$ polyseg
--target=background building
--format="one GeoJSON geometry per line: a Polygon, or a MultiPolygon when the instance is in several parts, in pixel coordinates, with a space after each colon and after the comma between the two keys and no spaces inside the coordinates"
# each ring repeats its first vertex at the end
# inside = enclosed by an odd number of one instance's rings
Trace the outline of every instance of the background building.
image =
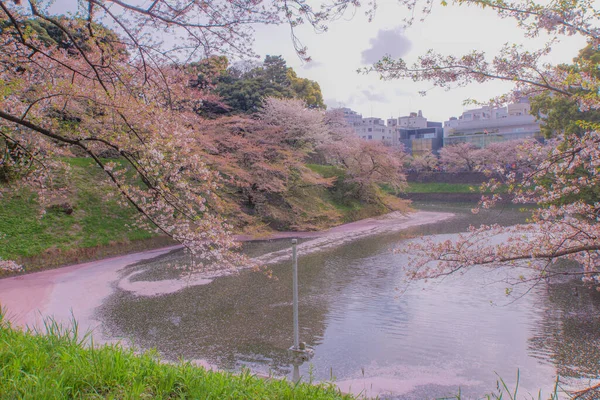
{"type": "Polygon", "coordinates": [[[407,116],[398,118],[398,125],[400,128],[411,129],[418,129],[427,128],[427,119],[423,117],[421,109],[418,113],[412,112],[407,116]]]}
{"type": "Polygon", "coordinates": [[[413,156],[418,156],[430,152],[437,154],[439,150],[443,145],[443,128],[441,122],[432,122],[423,117],[422,113],[419,109],[418,113],[412,112],[407,116],[387,120],[389,130],[394,130],[396,140],[392,143],[395,145],[403,145],[406,151],[413,156]]]}
{"type": "Polygon", "coordinates": [[[392,134],[390,134],[386,126],[384,121],[380,118],[369,117],[371,118],[362,118],[362,121],[359,123],[355,123],[354,128],[357,134],[363,139],[368,140],[372,140],[381,141],[391,145],[394,139],[392,134]]]}
{"type": "Polygon", "coordinates": [[[364,140],[370,140],[379,141],[389,145],[396,146],[402,145],[409,154],[418,155],[430,152],[437,153],[443,144],[443,130],[442,123],[438,122],[430,122],[423,116],[421,111],[416,112],[412,112],[407,116],[396,118],[391,118],[386,121],[375,117],[363,118],[362,115],[348,108],[341,108],[345,119],[349,125],[353,127],[357,135],[364,140]]]}
{"type": "Polygon", "coordinates": [[[459,118],[453,117],[443,123],[429,121],[423,115],[421,111],[413,112],[406,116],[384,120],[380,118],[372,117],[366,118],[349,108],[341,108],[345,119],[361,139],[378,141],[393,146],[403,146],[407,153],[417,156],[431,152],[437,155],[441,147],[461,143],[470,143],[480,148],[486,147],[491,143],[509,140],[532,138],[542,138],[539,124],[534,116],[530,115],[530,105],[527,98],[523,98],[516,103],[509,104],[505,107],[494,107],[486,106],[465,111],[459,118]]]}
{"type": "Polygon", "coordinates": [[[383,142],[392,145],[394,141],[394,133],[387,129],[385,122],[380,118],[371,117],[367,118],[363,118],[362,115],[348,108],[339,109],[343,112],[344,118],[349,125],[352,126],[359,137],[366,140],[373,140],[383,142]]]}
{"type": "Polygon", "coordinates": [[[528,99],[524,98],[518,102],[510,104],[505,107],[494,107],[486,106],[466,111],[458,118],[453,117],[444,122],[444,146],[460,143],[471,143],[478,147],[483,148],[495,142],[518,139],[533,138],[541,138],[541,134],[539,124],[534,116],[530,115],[530,105],[528,99]]]}
{"type": "Polygon", "coordinates": [[[361,123],[362,121],[362,115],[354,111],[349,108],[343,108],[338,109],[343,113],[344,118],[346,121],[350,126],[354,126],[355,123],[361,123]]]}

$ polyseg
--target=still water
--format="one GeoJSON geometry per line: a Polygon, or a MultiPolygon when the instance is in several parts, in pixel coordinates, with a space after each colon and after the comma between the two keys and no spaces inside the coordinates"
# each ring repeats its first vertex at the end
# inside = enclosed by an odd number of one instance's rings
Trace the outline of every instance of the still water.
{"type": "MultiPolygon", "coordinates": [[[[316,350],[314,358],[300,369],[303,376],[319,380],[335,380],[343,390],[388,398],[407,399],[431,399],[455,395],[460,390],[464,398],[477,398],[494,390],[499,376],[511,387],[520,373],[520,393],[549,393],[558,375],[564,387],[576,387],[590,382],[600,375],[600,294],[584,287],[580,280],[570,279],[537,286],[518,299],[529,287],[516,287],[510,296],[506,297],[507,279],[522,273],[509,269],[474,268],[465,274],[428,282],[407,283],[405,279],[406,256],[393,253],[393,249],[424,234],[451,237],[472,224],[491,223],[514,224],[524,220],[527,214],[509,207],[472,215],[467,205],[416,205],[423,210],[454,212],[453,219],[396,233],[368,237],[331,249],[301,257],[299,261],[301,339],[316,350]]],[[[140,348],[155,348],[167,359],[200,360],[221,369],[237,370],[247,366],[257,373],[290,376],[291,370],[287,350],[292,344],[291,261],[271,266],[275,278],[268,278],[264,273],[247,271],[215,279],[209,284],[189,287],[172,294],[153,297],[140,297],[119,289],[101,308],[99,314],[110,337],[132,340],[140,348]]],[[[165,273],[165,265],[186,263],[186,257],[179,251],[128,267],[124,273],[140,270],[135,279],[150,280],[172,278],[172,272],[165,273]]],[[[290,240],[248,243],[244,251],[253,257],[289,246],[290,240]]]]}

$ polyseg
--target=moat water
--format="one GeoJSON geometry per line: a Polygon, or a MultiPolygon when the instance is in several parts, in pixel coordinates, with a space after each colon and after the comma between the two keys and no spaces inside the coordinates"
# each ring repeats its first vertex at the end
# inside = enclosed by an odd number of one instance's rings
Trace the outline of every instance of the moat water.
{"type": "MultiPolygon", "coordinates": [[[[334,380],[345,391],[396,399],[430,399],[454,396],[460,391],[464,398],[478,398],[493,391],[500,376],[509,387],[514,387],[519,373],[519,393],[537,395],[541,388],[545,399],[559,377],[561,387],[575,388],[594,381],[600,374],[600,294],[585,287],[579,279],[573,278],[541,284],[511,287],[512,295],[506,296],[507,280],[523,273],[515,269],[475,267],[466,273],[432,281],[407,283],[405,279],[407,256],[392,252],[409,240],[425,235],[454,236],[472,224],[491,223],[514,224],[525,220],[527,213],[511,206],[472,215],[469,205],[449,204],[416,204],[423,210],[448,211],[457,214],[453,219],[396,233],[368,237],[334,248],[301,257],[299,261],[301,340],[314,348],[315,357],[300,369],[304,378],[325,381],[334,380]]],[[[186,359],[228,370],[239,370],[246,367],[257,373],[291,377],[291,366],[287,351],[292,344],[292,308],[291,261],[271,266],[273,279],[260,272],[243,271],[239,274],[217,278],[208,284],[188,287],[169,295],[142,297],[118,289],[98,311],[108,336],[132,341],[139,348],[155,348],[168,360],[186,359]]],[[[149,280],[172,278],[164,266],[188,262],[181,250],[157,258],[127,267],[124,273],[140,270],[136,279],[149,280]]],[[[254,257],[289,246],[290,240],[246,243],[244,251],[254,257]]]]}

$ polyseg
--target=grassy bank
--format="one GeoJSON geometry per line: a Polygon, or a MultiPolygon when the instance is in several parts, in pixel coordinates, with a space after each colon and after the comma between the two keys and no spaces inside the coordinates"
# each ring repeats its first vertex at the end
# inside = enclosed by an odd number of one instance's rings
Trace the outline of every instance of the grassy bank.
{"type": "Polygon", "coordinates": [[[409,182],[406,191],[408,193],[481,193],[480,190],[479,185],[475,184],[441,183],[427,183],[409,182]]]}
{"type": "MultiPolygon", "coordinates": [[[[107,196],[110,189],[104,182],[104,173],[88,158],[68,158],[69,172],[56,180],[60,190],[54,190],[43,208],[36,194],[27,189],[0,185],[0,258],[14,260],[30,271],[80,262],[174,244],[168,239],[135,227],[136,210],[122,202],[120,198],[107,196]]],[[[298,185],[282,195],[265,202],[260,209],[261,213],[247,211],[241,206],[236,210],[235,204],[243,201],[233,196],[229,197],[232,211],[228,218],[234,225],[239,226],[238,233],[256,233],[264,235],[273,230],[320,230],[343,223],[379,215],[390,211],[389,207],[403,206],[393,202],[399,200],[391,195],[382,196],[390,204],[365,204],[345,196],[338,187],[328,188],[312,185],[298,185]]],[[[337,176],[343,183],[343,172],[335,167],[310,164],[309,168],[324,177],[337,176]]]]}
{"type": "Polygon", "coordinates": [[[56,192],[49,200],[47,205],[43,208],[39,204],[37,196],[28,189],[7,186],[1,187],[2,200],[0,208],[0,258],[16,260],[31,268],[53,266],[75,261],[110,255],[104,249],[115,246],[125,253],[128,249],[145,249],[144,242],[151,246],[168,242],[158,238],[153,234],[133,226],[137,212],[130,207],[125,207],[116,199],[107,197],[108,188],[102,182],[103,172],[88,159],[69,159],[70,171],[64,178],[64,189],[56,192]]]}
{"type": "Polygon", "coordinates": [[[379,188],[378,196],[381,202],[364,203],[347,195],[351,190],[350,184],[345,181],[345,171],[335,166],[315,164],[306,164],[308,168],[325,178],[336,178],[335,185],[322,195],[328,204],[332,205],[341,216],[341,222],[351,222],[384,214],[394,210],[405,212],[409,210],[408,203],[403,203],[398,200],[397,193],[386,187],[379,188]]]}
{"type": "Polygon", "coordinates": [[[76,326],[68,331],[52,323],[48,323],[49,333],[45,335],[36,335],[11,328],[0,316],[0,398],[5,399],[114,399],[173,399],[177,398],[210,399],[351,399],[348,395],[343,395],[333,386],[316,386],[302,383],[295,386],[284,380],[267,380],[256,377],[247,372],[237,375],[225,372],[213,372],[187,363],[171,364],[161,363],[156,354],[149,352],[137,355],[132,351],[113,345],[97,347],[87,347],[82,344],[88,340],[78,336],[76,326]]]}

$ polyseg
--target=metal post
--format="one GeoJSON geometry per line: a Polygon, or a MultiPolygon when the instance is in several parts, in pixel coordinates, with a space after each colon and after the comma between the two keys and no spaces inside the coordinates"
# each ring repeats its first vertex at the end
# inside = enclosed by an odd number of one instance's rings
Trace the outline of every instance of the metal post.
{"type": "Polygon", "coordinates": [[[297,351],[300,345],[299,342],[299,320],[298,313],[299,315],[298,304],[298,271],[297,248],[297,239],[292,239],[293,263],[293,313],[294,335],[294,347],[297,351]]]}
{"type": "Polygon", "coordinates": [[[294,345],[289,350],[293,367],[293,382],[300,382],[300,375],[299,368],[303,363],[308,361],[313,357],[314,353],[313,349],[308,346],[304,343],[300,343],[299,338],[299,313],[298,309],[299,305],[298,298],[298,270],[297,239],[292,239],[293,282],[293,307],[294,341],[294,345]]]}

